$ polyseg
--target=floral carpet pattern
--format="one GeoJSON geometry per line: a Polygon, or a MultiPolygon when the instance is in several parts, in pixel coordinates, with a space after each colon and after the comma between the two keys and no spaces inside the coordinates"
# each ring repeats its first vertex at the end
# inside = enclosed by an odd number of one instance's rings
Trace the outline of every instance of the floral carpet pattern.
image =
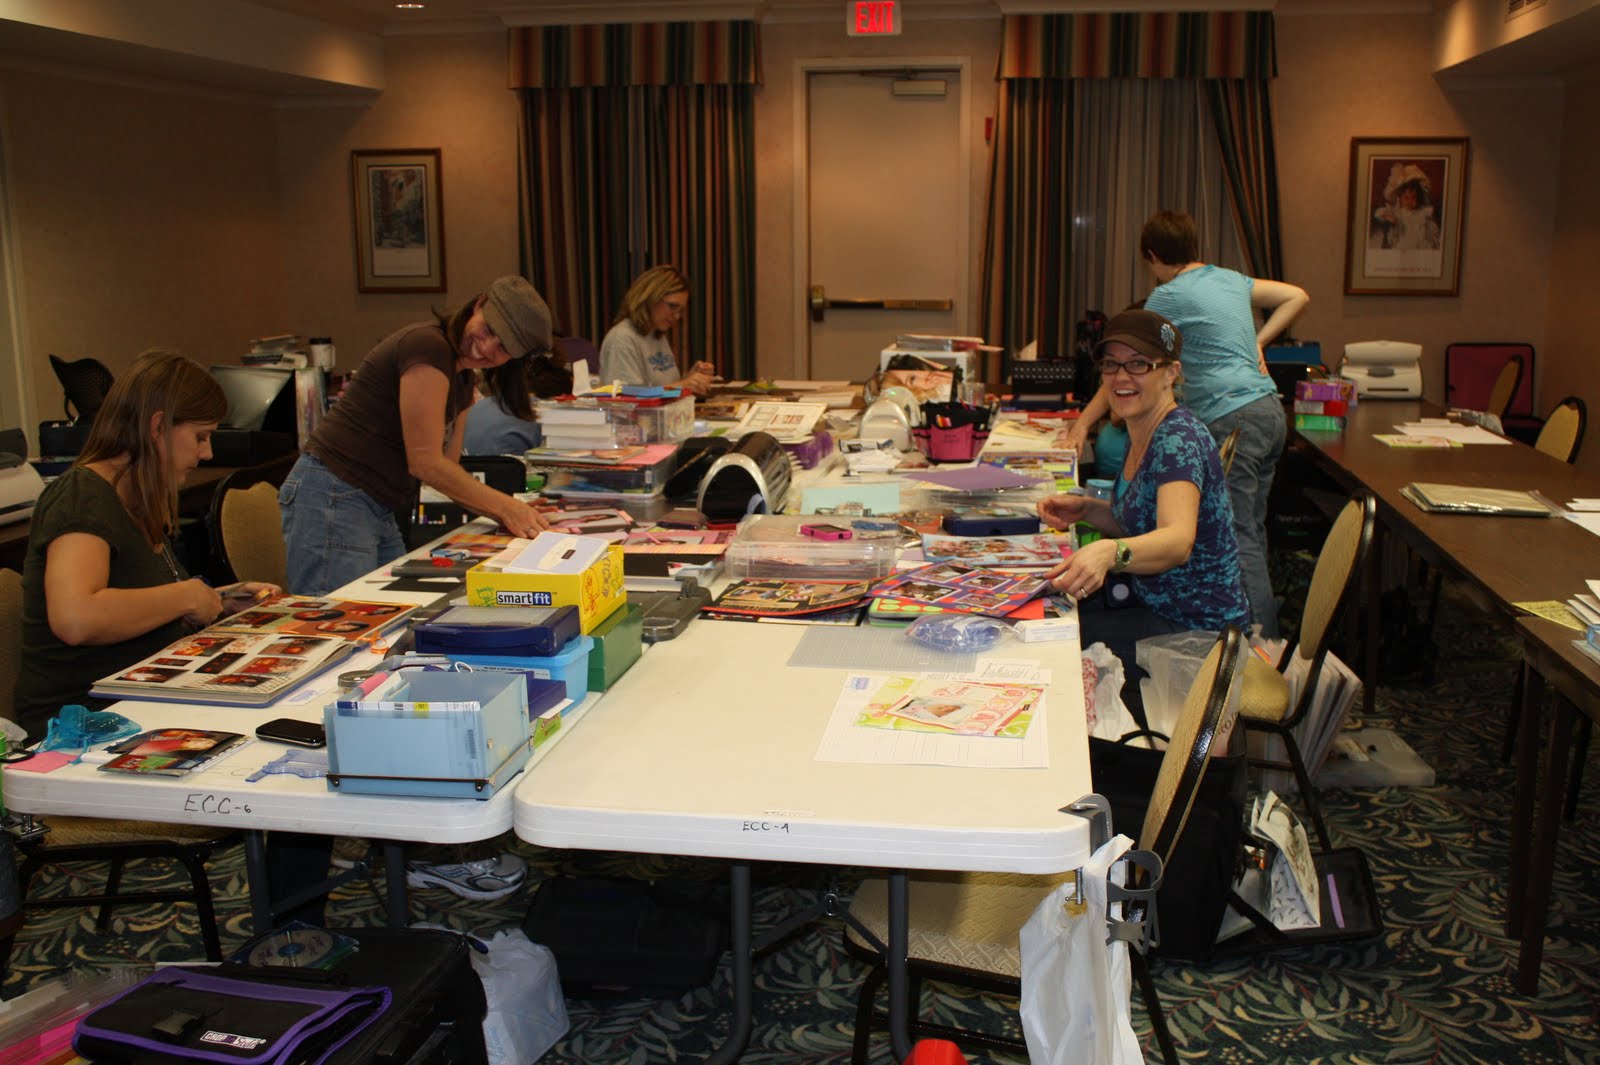
{"type": "MultiPolygon", "coordinates": [[[[1435,785],[1323,791],[1324,812],[1339,845],[1360,847],[1370,860],[1387,930],[1375,940],[1279,952],[1202,966],[1154,963],[1155,977],[1182,1060],[1224,1063],[1282,1062],[1369,1065],[1376,1063],[1600,1063],[1600,773],[1592,750],[1576,821],[1562,825],[1542,977],[1537,996],[1520,996],[1513,987],[1516,944],[1503,933],[1513,772],[1498,759],[1517,650],[1506,635],[1447,592],[1438,627],[1436,679],[1389,682],[1379,688],[1376,717],[1361,724],[1391,726],[1436,770],[1435,785]]],[[[856,997],[865,967],[845,953],[837,918],[808,923],[757,959],[756,1026],[743,1061],[756,1065],[847,1062],[850,1058],[856,997]]],[[[545,1062],[623,1065],[697,1060],[715,1046],[728,1029],[727,958],[712,984],[677,997],[569,999],[571,1030],[545,1062]]],[[[15,945],[3,987],[7,999],[69,970],[198,958],[201,952],[192,908],[149,906],[116,912],[107,935],[96,934],[91,910],[33,910],[15,945]]],[[[532,866],[530,881],[561,874],[724,881],[720,862],[538,849],[507,838],[532,866]]],[[[798,866],[756,866],[756,917],[766,928],[812,908],[834,887],[846,896],[865,871],[798,866]]],[[[437,890],[411,892],[413,918],[483,935],[519,924],[529,901],[526,888],[503,900],[474,903],[437,890]]],[[[1015,1002],[930,986],[924,1011],[948,1022],[1016,1033],[1015,1002]]],[[[240,847],[214,859],[212,875],[225,951],[249,938],[248,902],[240,847]]],[[[329,925],[377,924],[383,919],[379,882],[344,886],[329,906],[329,925]]],[[[1137,992],[1133,1015],[1151,1061],[1159,1060],[1137,992]]],[[[33,887],[36,896],[76,885],[57,869],[33,887]]],[[[164,882],[177,874],[159,864],[126,876],[164,882]]],[[[1019,1062],[1024,1058],[967,1050],[970,1061],[1019,1062]]],[[[874,1036],[872,1062],[891,1061],[885,1035],[874,1036]]]]}

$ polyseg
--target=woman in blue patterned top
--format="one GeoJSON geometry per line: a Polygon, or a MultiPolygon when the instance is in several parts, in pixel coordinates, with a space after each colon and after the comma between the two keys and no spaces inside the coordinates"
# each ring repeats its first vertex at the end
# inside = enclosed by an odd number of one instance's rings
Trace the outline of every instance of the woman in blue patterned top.
{"type": "Polygon", "coordinates": [[[1041,518],[1055,529],[1086,521],[1104,535],[1050,572],[1053,587],[1078,599],[1083,643],[1104,642],[1122,660],[1127,678],[1123,698],[1141,720],[1134,647],[1140,638],[1166,633],[1247,625],[1251,613],[1242,584],[1230,500],[1217,449],[1204,423],[1173,397],[1181,369],[1182,337],[1170,321],[1150,310],[1129,309],[1112,318],[1095,353],[1111,409],[1125,421],[1131,442],[1111,501],[1075,495],[1057,495],[1038,504],[1041,518]],[[1115,599],[1115,585],[1103,601],[1087,599],[1122,572],[1130,575],[1131,595],[1115,599]]]}

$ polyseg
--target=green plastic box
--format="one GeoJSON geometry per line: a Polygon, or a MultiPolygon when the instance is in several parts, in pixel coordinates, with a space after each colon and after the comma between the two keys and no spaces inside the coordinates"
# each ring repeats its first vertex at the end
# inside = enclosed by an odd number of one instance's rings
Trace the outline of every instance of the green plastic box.
{"type": "Polygon", "coordinates": [[[643,611],[637,603],[625,602],[590,632],[594,645],[588,660],[588,688],[591,692],[608,690],[640,657],[642,646],[642,627],[643,611]]]}

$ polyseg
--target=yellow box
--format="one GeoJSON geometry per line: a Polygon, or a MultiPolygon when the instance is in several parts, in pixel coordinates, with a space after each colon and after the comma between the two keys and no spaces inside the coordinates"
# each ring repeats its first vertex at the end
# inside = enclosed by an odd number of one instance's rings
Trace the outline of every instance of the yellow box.
{"type": "Polygon", "coordinates": [[[598,538],[543,532],[522,548],[511,547],[467,572],[467,601],[474,606],[573,606],[578,609],[581,633],[587,634],[625,602],[622,546],[598,538]]]}

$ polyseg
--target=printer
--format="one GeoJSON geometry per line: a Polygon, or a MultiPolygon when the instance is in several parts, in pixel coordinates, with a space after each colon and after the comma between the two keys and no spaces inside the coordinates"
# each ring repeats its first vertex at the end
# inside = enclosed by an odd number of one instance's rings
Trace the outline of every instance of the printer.
{"type": "Polygon", "coordinates": [[[30,517],[36,501],[45,485],[36,468],[26,460],[27,442],[22,430],[7,430],[0,433],[0,525],[23,520],[30,517]]]}
{"type": "Polygon", "coordinates": [[[1340,375],[1356,383],[1358,397],[1416,399],[1422,395],[1422,378],[1420,364],[1422,349],[1420,344],[1385,340],[1346,343],[1340,375]]]}

